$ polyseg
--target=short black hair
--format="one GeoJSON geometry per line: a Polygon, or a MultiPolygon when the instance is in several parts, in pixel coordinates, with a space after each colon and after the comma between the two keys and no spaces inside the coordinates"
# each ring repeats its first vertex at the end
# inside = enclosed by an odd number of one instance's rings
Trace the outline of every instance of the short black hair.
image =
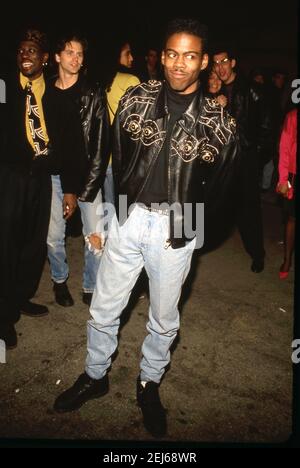
{"type": "Polygon", "coordinates": [[[236,59],[237,57],[237,52],[235,47],[233,44],[223,41],[225,42],[216,43],[211,46],[210,50],[210,54],[211,58],[214,55],[222,53],[227,53],[229,59],[236,59]]]}
{"type": "Polygon", "coordinates": [[[264,77],[265,79],[265,71],[261,68],[257,67],[249,71],[249,77],[252,79],[254,79],[254,77],[260,75],[264,77]]]}
{"type": "Polygon", "coordinates": [[[56,43],[54,53],[59,54],[63,51],[65,50],[66,45],[72,41],[80,43],[85,54],[88,48],[88,42],[86,38],[75,32],[70,32],[60,37],[56,43]]]}
{"type": "Polygon", "coordinates": [[[276,75],[282,75],[286,77],[287,76],[287,72],[284,69],[280,68],[276,68],[272,70],[272,77],[274,77],[276,75]]]}
{"type": "Polygon", "coordinates": [[[49,52],[49,43],[46,34],[37,29],[31,28],[29,28],[22,31],[18,39],[19,43],[19,44],[24,41],[29,41],[33,42],[37,45],[39,46],[43,53],[44,52],[49,52]]]}
{"type": "Polygon", "coordinates": [[[208,30],[207,26],[199,22],[199,20],[194,18],[176,18],[169,21],[167,25],[165,34],[164,43],[164,48],[169,38],[174,34],[183,33],[191,34],[200,38],[202,43],[203,52],[206,52],[207,47],[208,43],[208,30]]]}

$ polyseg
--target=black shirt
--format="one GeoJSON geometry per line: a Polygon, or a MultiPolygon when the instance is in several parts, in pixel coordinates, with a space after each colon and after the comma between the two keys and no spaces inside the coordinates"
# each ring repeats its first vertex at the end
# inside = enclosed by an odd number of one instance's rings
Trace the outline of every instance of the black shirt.
{"type": "Polygon", "coordinates": [[[198,91],[186,95],[178,93],[167,86],[167,102],[169,114],[169,117],[165,139],[161,150],[158,155],[145,186],[137,201],[150,207],[151,203],[156,203],[160,204],[164,202],[168,202],[168,165],[170,149],[171,137],[174,126],[177,120],[179,120],[190,104],[198,91]]]}
{"type": "Polygon", "coordinates": [[[80,194],[84,186],[87,161],[84,139],[80,114],[80,107],[81,85],[79,78],[76,83],[68,88],[64,89],[61,89],[55,86],[55,82],[53,81],[51,86],[52,100],[58,102],[61,108],[68,109],[68,120],[67,124],[72,136],[72,152],[68,149],[65,150],[65,155],[62,162],[62,167],[60,173],[62,185],[64,193],[73,193],[80,194]],[[76,192],[73,191],[70,183],[69,184],[69,179],[76,182],[76,192]]]}
{"type": "Polygon", "coordinates": [[[58,88],[57,86],[54,86],[54,89],[58,96],[62,96],[63,99],[67,99],[69,104],[74,107],[72,109],[79,113],[80,109],[81,87],[81,81],[79,78],[73,85],[65,89],[58,88]]]}

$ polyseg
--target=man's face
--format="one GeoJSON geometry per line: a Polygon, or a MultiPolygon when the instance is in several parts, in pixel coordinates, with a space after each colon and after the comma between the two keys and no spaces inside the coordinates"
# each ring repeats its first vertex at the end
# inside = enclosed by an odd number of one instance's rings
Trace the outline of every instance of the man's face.
{"type": "Polygon", "coordinates": [[[264,78],[262,74],[258,74],[254,76],[253,79],[256,83],[263,84],[264,84],[264,78]]]}
{"type": "Polygon", "coordinates": [[[43,52],[40,47],[36,42],[30,41],[22,41],[19,46],[17,53],[17,64],[22,74],[27,77],[31,80],[35,80],[42,74],[43,70],[43,65],[48,59],[48,54],[43,52]]]}
{"type": "Polygon", "coordinates": [[[153,68],[155,68],[157,64],[158,60],[158,54],[156,50],[151,49],[148,52],[147,56],[146,54],[146,60],[149,66],[153,68]]]}
{"type": "Polygon", "coordinates": [[[164,69],[165,77],[171,88],[181,94],[189,94],[195,91],[198,87],[198,78],[201,70],[205,69],[208,63],[208,58],[207,54],[203,54],[202,47],[202,42],[199,37],[186,33],[176,33],[168,38],[165,49],[162,53],[162,62],[164,69]]]}
{"type": "Polygon", "coordinates": [[[227,52],[224,52],[213,55],[213,68],[214,70],[222,81],[226,84],[230,83],[234,80],[235,76],[234,68],[236,64],[236,63],[235,59],[230,59],[227,52]]]}
{"type": "Polygon", "coordinates": [[[59,66],[60,70],[68,74],[74,75],[78,74],[83,62],[84,56],[83,48],[80,42],[75,41],[71,41],[66,44],[65,49],[61,52],[59,54],[55,54],[55,58],[59,66]]]}
{"type": "Polygon", "coordinates": [[[120,64],[128,68],[131,68],[133,63],[133,57],[131,52],[130,45],[127,43],[122,47],[120,55],[120,64]]]}
{"type": "Polygon", "coordinates": [[[272,79],[274,84],[278,89],[282,89],[285,83],[285,75],[280,73],[276,73],[273,77],[272,79]]]}

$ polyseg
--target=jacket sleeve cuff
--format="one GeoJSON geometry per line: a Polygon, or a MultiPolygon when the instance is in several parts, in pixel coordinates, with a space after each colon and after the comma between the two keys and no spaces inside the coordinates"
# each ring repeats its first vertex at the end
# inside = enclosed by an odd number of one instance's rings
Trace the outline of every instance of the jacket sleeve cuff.
{"type": "Polygon", "coordinates": [[[78,195],[78,194],[80,191],[80,186],[79,181],[75,180],[74,178],[63,176],[61,174],[61,184],[63,193],[70,193],[78,195]]]}

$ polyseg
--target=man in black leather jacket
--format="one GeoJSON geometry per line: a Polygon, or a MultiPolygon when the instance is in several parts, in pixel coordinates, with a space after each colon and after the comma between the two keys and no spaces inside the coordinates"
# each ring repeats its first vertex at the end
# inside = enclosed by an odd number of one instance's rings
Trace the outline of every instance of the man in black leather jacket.
{"type": "MultiPolygon", "coordinates": [[[[93,84],[79,71],[83,65],[84,55],[87,48],[87,43],[85,39],[71,34],[60,39],[56,48],[55,58],[58,64],[58,75],[55,80],[53,90],[59,98],[72,104],[74,113],[80,117],[82,129],[82,143],[85,156],[85,166],[81,175],[81,186],[77,193],[83,228],[83,234],[86,240],[85,247],[85,262],[83,274],[83,288],[82,299],[85,304],[90,304],[96,281],[96,276],[101,257],[90,250],[88,242],[88,235],[103,232],[102,207],[102,196],[101,189],[103,185],[109,157],[109,119],[106,104],[105,94],[97,84],[93,84]]],[[[67,307],[73,305],[73,299],[67,286],[67,281],[69,274],[65,246],[65,235],[66,221],[61,208],[63,197],[60,176],[52,176],[52,197],[51,216],[48,237],[48,257],[50,262],[51,276],[54,283],[53,287],[57,304],[67,307]]],[[[69,169],[72,174],[73,163],[70,159],[69,169]]]]}
{"type": "Polygon", "coordinates": [[[227,97],[228,101],[226,109],[236,119],[237,131],[241,148],[238,191],[237,196],[238,200],[237,223],[245,249],[252,259],[251,270],[256,273],[263,272],[265,252],[264,247],[259,178],[260,158],[272,157],[273,139],[270,110],[267,102],[257,88],[252,87],[241,75],[235,71],[236,61],[233,54],[224,44],[214,49],[213,57],[213,68],[223,83],[223,91],[227,97]]]}
{"type": "MultiPolygon", "coordinates": [[[[196,20],[178,19],[169,23],[162,59],[166,82],[150,81],[129,89],[121,100],[114,122],[113,167],[119,200],[118,213],[113,219],[98,275],[96,288],[90,310],[93,319],[88,322],[88,354],[85,373],[80,376],[73,386],[57,398],[53,409],[59,412],[74,410],[90,399],[104,395],[108,390],[108,372],[117,343],[118,328],[122,311],[126,305],[133,287],[144,266],[149,278],[150,292],[149,320],[147,325],[148,335],[144,341],[142,349],[141,371],[137,381],[137,401],[142,411],[145,428],[156,437],[162,437],[167,431],[166,412],[160,401],[158,387],[170,359],[170,348],[179,328],[179,315],[178,304],[183,284],[190,268],[191,259],[197,240],[191,229],[180,230],[191,227],[192,220],[187,211],[203,200],[202,184],[205,166],[212,166],[216,188],[218,175],[223,175],[224,186],[230,186],[230,179],[237,152],[234,121],[218,103],[203,96],[199,78],[200,71],[207,67],[208,57],[206,50],[206,28],[196,20]],[[122,213],[122,206],[127,197],[128,204],[134,204],[126,221],[126,213],[122,213]]],[[[203,228],[201,215],[199,228],[203,228]]]]}

